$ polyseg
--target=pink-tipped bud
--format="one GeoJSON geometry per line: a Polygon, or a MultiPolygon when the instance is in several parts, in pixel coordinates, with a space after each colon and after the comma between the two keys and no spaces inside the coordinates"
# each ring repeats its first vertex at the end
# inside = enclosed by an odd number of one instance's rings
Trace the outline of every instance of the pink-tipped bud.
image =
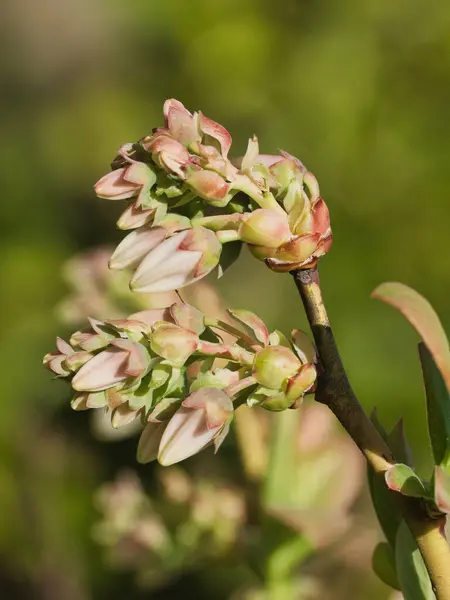
{"type": "Polygon", "coordinates": [[[168,99],[164,104],[164,114],[166,121],[167,128],[169,129],[171,135],[182,144],[187,147],[190,145],[200,141],[201,139],[198,129],[197,119],[186,109],[182,103],[174,99],[168,99]]]}
{"type": "Polygon", "coordinates": [[[145,227],[136,230],[127,235],[117,247],[109,261],[109,267],[112,269],[119,269],[132,268],[136,267],[149,252],[164,240],[167,234],[166,230],[161,227],[157,227],[149,228],[145,227]]]}
{"type": "Polygon", "coordinates": [[[189,357],[197,350],[198,342],[198,336],[194,332],[186,330],[174,324],[168,323],[163,323],[157,326],[151,337],[150,345],[152,350],[157,354],[167,360],[173,365],[182,366],[189,357]]]}
{"type": "Polygon", "coordinates": [[[214,206],[223,207],[221,206],[226,206],[231,198],[230,192],[231,188],[231,184],[226,182],[224,178],[216,172],[209,170],[192,170],[186,180],[186,185],[200,197],[214,206]]]}
{"type": "Polygon", "coordinates": [[[215,388],[202,388],[186,398],[182,405],[170,420],[163,433],[159,447],[158,460],[162,465],[167,466],[177,463],[197,453],[210,444],[227,428],[233,416],[233,406],[231,401],[222,390],[215,388]]]}
{"type": "Polygon", "coordinates": [[[182,231],[165,240],[148,253],[139,266],[136,271],[130,285],[133,291],[141,293],[148,293],[169,291],[181,288],[200,279],[209,273],[218,263],[221,250],[221,244],[214,233],[202,227],[195,227],[191,229],[182,231]]]}
{"type": "Polygon", "coordinates": [[[232,143],[232,139],[230,133],[221,125],[205,116],[199,111],[199,127],[202,133],[207,135],[216,140],[220,146],[222,156],[226,158],[232,143]]]}
{"type": "Polygon", "coordinates": [[[127,169],[126,168],[122,168],[112,171],[104,176],[95,184],[94,189],[97,196],[101,198],[113,200],[118,200],[130,198],[138,194],[141,186],[132,182],[128,181],[123,177],[127,169]]]}

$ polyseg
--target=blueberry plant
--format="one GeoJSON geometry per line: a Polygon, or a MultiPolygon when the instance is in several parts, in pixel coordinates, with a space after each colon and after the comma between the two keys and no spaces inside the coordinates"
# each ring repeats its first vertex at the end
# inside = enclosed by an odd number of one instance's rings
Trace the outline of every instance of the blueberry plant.
{"type": "Polygon", "coordinates": [[[436,314],[426,300],[416,292],[399,283],[384,283],[373,294],[401,311],[420,334],[419,354],[425,383],[428,426],[435,466],[428,480],[421,479],[414,470],[402,427],[386,432],[375,415],[366,416],[348,381],[327,315],[318,274],[318,260],[329,251],[332,241],[329,212],[314,175],[296,158],[285,152],[275,155],[260,154],[257,137],[250,138],[244,158],[230,160],[231,136],[226,129],[200,112],[192,114],[178,101],[171,99],[164,103],[164,125],[136,142],[122,145],[112,163],[112,169],[94,185],[98,197],[127,204],[116,225],[127,233],[110,257],[109,268],[130,273],[129,287],[135,295],[156,294],[165,299],[157,307],[140,310],[124,318],[90,318],[88,328],[74,333],[68,342],[58,338],[56,351],[44,356],[44,364],[73,388],[72,406],[75,410],[106,409],[115,428],[138,420],[142,427],[136,459],[143,464],[156,459],[164,466],[180,462],[212,445],[216,453],[228,434],[235,412],[244,404],[258,411],[292,411],[293,420],[306,394],[315,394],[315,400],[329,407],[367,460],[369,485],[374,507],[387,540],[374,548],[373,568],[382,581],[401,591],[407,600],[450,600],[450,553],[444,532],[445,518],[450,509],[450,346],[436,314]],[[237,258],[243,244],[272,271],[292,274],[311,328],[314,344],[303,331],[294,330],[289,337],[277,330],[270,332],[258,316],[247,310],[229,310],[226,318],[209,316],[184,301],[179,291],[216,270],[220,277],[237,258]]]}

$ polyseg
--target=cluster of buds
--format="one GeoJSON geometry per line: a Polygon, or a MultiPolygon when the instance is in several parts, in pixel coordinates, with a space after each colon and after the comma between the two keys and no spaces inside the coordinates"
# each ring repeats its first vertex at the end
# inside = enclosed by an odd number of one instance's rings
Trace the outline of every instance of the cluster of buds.
{"type": "Polygon", "coordinates": [[[72,403],[73,409],[105,408],[110,411],[113,427],[119,427],[140,417],[144,427],[138,448],[138,460],[143,463],[156,459],[163,465],[175,464],[212,444],[217,450],[227,434],[236,408],[243,403],[277,411],[298,406],[306,393],[313,390],[316,378],[314,349],[304,333],[294,329],[291,342],[277,331],[270,334],[261,319],[248,311],[230,311],[233,324],[205,316],[195,308],[181,301],[168,307],[141,311],[125,319],[100,321],[91,319],[89,330],[75,332],[68,343],[61,339],[57,340],[57,351],[44,356],[44,364],[59,377],[67,379],[75,393],[72,403]],[[225,333],[231,342],[226,344],[222,337],[225,333]]]}
{"type": "Polygon", "coordinates": [[[106,556],[115,567],[137,570],[139,581],[150,587],[161,583],[161,579],[198,564],[204,565],[205,561],[226,556],[231,551],[235,552],[238,544],[243,540],[242,531],[246,524],[245,496],[242,490],[223,480],[191,477],[178,467],[173,467],[156,472],[160,484],[150,500],[137,475],[131,471],[120,472],[115,480],[101,486],[96,495],[96,502],[100,518],[94,526],[94,537],[106,552],[106,556]]]}
{"type": "Polygon", "coordinates": [[[277,156],[260,155],[257,138],[250,139],[246,154],[241,160],[231,161],[228,156],[232,138],[224,127],[204,116],[201,112],[192,114],[177,100],[167,100],[164,106],[165,127],[155,129],[152,135],[143,138],[136,143],[123,145],[112,164],[113,170],[98,181],[94,188],[99,197],[112,200],[126,199],[130,202],[118,222],[119,228],[133,231],[122,241],[111,258],[110,267],[114,269],[133,268],[135,272],[130,285],[133,291],[144,293],[167,291],[183,287],[205,276],[217,266],[230,262],[229,256],[238,254],[232,251],[223,253],[223,245],[231,242],[246,243],[255,257],[266,262],[271,269],[281,271],[310,267],[330,248],[332,240],[328,210],[320,195],[316,178],[296,159],[284,152],[277,156]]]}

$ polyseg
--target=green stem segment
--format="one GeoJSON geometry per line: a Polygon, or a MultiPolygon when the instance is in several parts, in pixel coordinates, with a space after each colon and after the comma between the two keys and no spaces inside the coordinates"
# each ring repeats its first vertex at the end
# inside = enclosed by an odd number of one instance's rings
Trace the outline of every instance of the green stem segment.
{"type": "MultiPolygon", "coordinates": [[[[355,442],[376,474],[382,477],[389,467],[395,463],[395,458],[386,443],[366,415],[352,389],[346,374],[329,321],[322,296],[317,268],[291,271],[301,297],[314,338],[319,358],[319,374],[315,399],[329,407],[355,442]]],[[[429,574],[437,600],[450,600],[450,549],[443,534],[442,519],[431,519],[426,512],[420,500],[398,495],[403,516],[416,540],[429,574]]]]}

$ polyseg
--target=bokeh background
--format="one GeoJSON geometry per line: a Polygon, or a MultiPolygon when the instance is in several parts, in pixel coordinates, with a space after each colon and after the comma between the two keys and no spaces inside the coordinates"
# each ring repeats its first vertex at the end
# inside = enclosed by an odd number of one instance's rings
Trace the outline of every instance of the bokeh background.
{"type": "MultiPolygon", "coordinates": [[[[291,0],[276,3],[268,0],[133,0],[17,0],[3,4],[0,28],[0,82],[1,272],[0,565],[0,597],[9,599],[76,600],[130,598],[240,598],[241,590],[264,589],[240,563],[212,567],[207,553],[197,561],[182,560],[159,581],[136,577],[137,565],[116,566],[95,531],[104,515],[94,498],[100,485],[113,481],[125,467],[136,473],[133,438],[111,442],[93,433],[89,415],[70,412],[68,390],[41,367],[41,356],[53,347],[54,336],[70,332],[54,309],[68,292],[61,266],[75,253],[121,239],[114,225],[121,207],[95,198],[91,186],[107,169],[120,144],[138,139],[162,122],[162,103],[168,97],[178,98],[191,110],[199,109],[232,131],[235,155],[244,151],[248,137],[256,132],[263,152],[274,153],[280,147],[299,157],[316,174],[332,215],[335,246],[321,264],[321,278],[335,332],[354,387],[367,410],[377,406],[381,418],[389,428],[402,414],[418,468],[426,475],[429,459],[422,388],[414,332],[393,310],[369,298],[374,287],[384,280],[398,280],[413,286],[430,299],[449,328],[450,255],[448,251],[450,124],[450,5],[446,2],[291,0]]],[[[255,310],[273,328],[307,327],[291,277],[273,273],[246,255],[217,284],[226,304],[255,310]]],[[[185,468],[194,477],[219,472],[246,494],[253,486],[243,475],[236,443],[231,439],[219,458],[206,457],[185,468]]],[[[389,598],[389,590],[369,574],[369,550],[360,563],[347,568],[347,597],[389,598]],[[356,580],[364,580],[364,588],[349,593],[356,580]]],[[[332,581],[337,576],[326,553],[309,569],[332,581]]],[[[137,469],[144,485],[160,495],[154,466],[137,469]]],[[[377,528],[362,491],[357,500],[375,539],[377,528]]],[[[337,587],[319,596],[338,598],[337,587]]]]}

